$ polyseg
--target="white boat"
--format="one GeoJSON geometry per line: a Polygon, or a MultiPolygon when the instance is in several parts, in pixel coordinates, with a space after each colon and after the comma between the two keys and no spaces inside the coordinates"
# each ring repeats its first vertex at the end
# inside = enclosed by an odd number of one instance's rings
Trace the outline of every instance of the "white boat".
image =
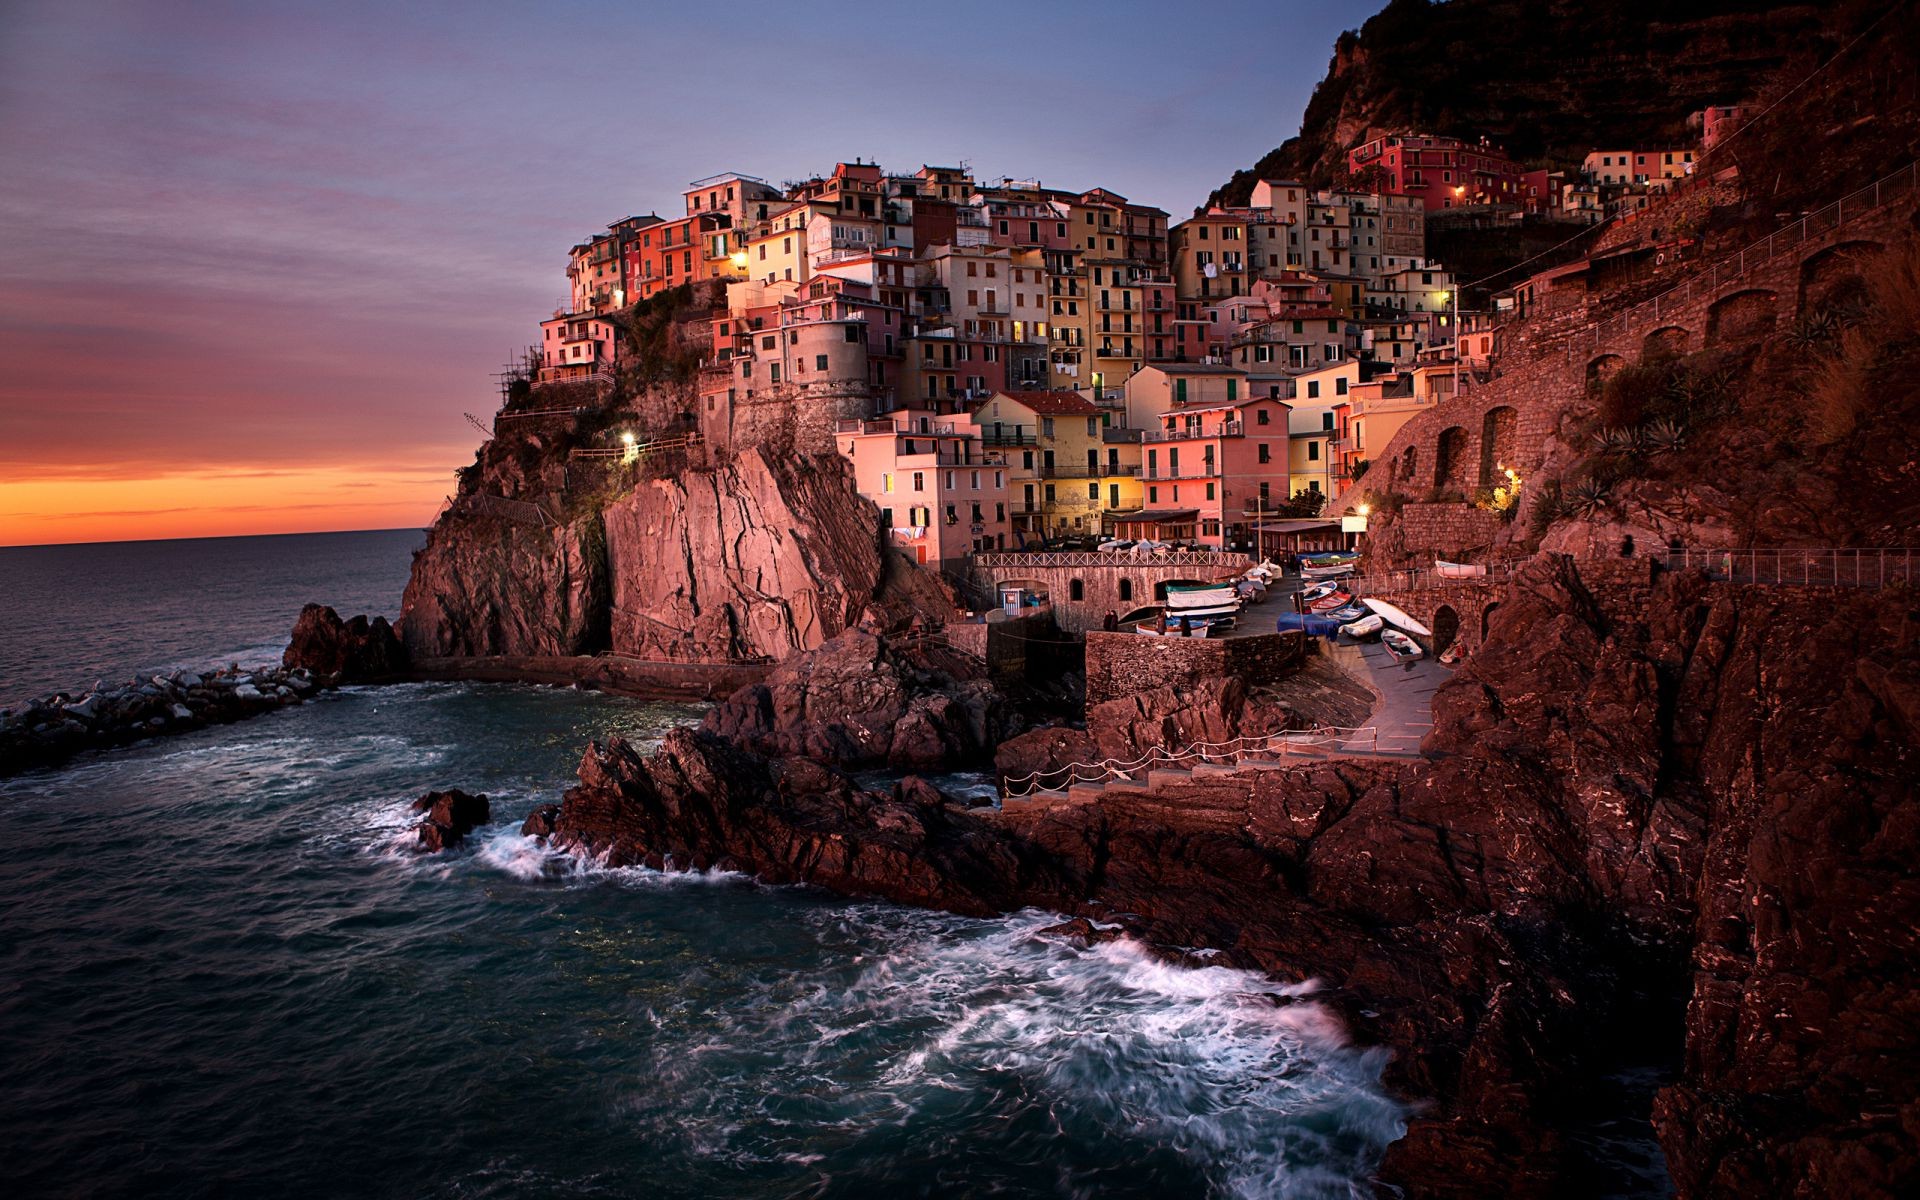
{"type": "Polygon", "coordinates": [[[1362,601],[1367,607],[1380,616],[1389,624],[1407,632],[1420,636],[1432,636],[1432,631],[1397,606],[1385,601],[1369,598],[1362,601]]]}
{"type": "Polygon", "coordinates": [[[1382,631],[1385,621],[1377,614],[1369,614],[1341,627],[1340,632],[1351,638],[1360,639],[1382,631]]]}
{"type": "Polygon", "coordinates": [[[1328,582],[1305,587],[1299,594],[1303,603],[1310,603],[1332,594],[1339,586],[1333,582],[1328,582]]]}
{"type": "Polygon", "coordinates": [[[1487,573],[1487,567],[1483,564],[1464,564],[1435,559],[1434,568],[1436,575],[1447,578],[1475,578],[1484,577],[1487,573]]]}
{"type": "Polygon", "coordinates": [[[1305,565],[1302,569],[1302,577],[1314,579],[1330,579],[1354,574],[1356,564],[1351,562],[1322,565],[1305,565]]]}
{"type": "Polygon", "coordinates": [[[1231,582],[1208,587],[1168,587],[1166,601],[1169,610],[1177,611],[1213,607],[1221,605],[1237,605],[1238,593],[1231,582]]]}
{"type": "Polygon", "coordinates": [[[1381,632],[1381,641],[1396,659],[1417,659],[1423,657],[1424,651],[1412,638],[1397,630],[1386,629],[1381,632]]]}

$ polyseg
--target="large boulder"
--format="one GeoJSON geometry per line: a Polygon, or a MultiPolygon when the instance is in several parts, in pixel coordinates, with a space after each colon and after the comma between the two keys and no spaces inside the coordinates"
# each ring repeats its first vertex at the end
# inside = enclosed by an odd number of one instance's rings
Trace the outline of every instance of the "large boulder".
{"type": "Polygon", "coordinates": [[[490,821],[490,804],[485,794],[469,794],[457,788],[443,791],[430,791],[412,803],[411,810],[426,817],[416,828],[417,848],[424,852],[435,852],[458,846],[474,828],[490,821]]]}
{"type": "Polygon", "coordinates": [[[406,649],[385,617],[369,618],[363,615],[345,621],[329,606],[308,603],[300,613],[281,661],[287,669],[302,668],[313,674],[337,682],[354,682],[392,678],[405,672],[408,658],[406,649]]]}

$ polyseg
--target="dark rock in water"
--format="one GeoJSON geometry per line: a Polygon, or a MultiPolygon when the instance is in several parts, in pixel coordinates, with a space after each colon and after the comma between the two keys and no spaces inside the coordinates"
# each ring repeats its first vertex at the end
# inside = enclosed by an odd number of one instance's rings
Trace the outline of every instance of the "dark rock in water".
{"type": "Polygon", "coordinates": [[[470,794],[458,789],[429,792],[412,803],[412,811],[425,814],[426,818],[416,827],[420,850],[427,852],[435,852],[456,846],[476,827],[491,820],[488,798],[483,794],[470,794]]]}
{"type": "Polygon", "coordinates": [[[299,667],[336,682],[353,682],[391,678],[404,672],[407,664],[407,651],[385,617],[358,616],[344,621],[329,605],[309,604],[302,609],[282,658],[285,668],[299,667]]]}
{"type": "Polygon", "coordinates": [[[554,831],[556,820],[561,810],[560,805],[551,803],[536,807],[524,821],[520,831],[522,835],[544,839],[551,837],[554,831]]]}

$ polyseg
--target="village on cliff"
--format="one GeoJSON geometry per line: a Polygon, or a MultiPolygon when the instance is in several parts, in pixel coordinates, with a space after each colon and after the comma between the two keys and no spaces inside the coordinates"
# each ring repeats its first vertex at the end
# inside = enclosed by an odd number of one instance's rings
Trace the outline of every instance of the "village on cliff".
{"type": "MultiPolygon", "coordinates": [[[[1624,222],[1694,180],[1694,165],[1742,110],[1723,106],[1693,115],[1698,145],[1592,152],[1577,175],[1524,169],[1491,143],[1405,132],[1373,138],[1349,152],[1350,187],[1325,189],[1263,179],[1245,206],[1211,206],[1183,221],[1104,189],[1066,191],[1031,180],[978,181],[964,165],[893,174],[861,160],[783,187],[737,172],[697,180],[684,190],[684,215],[627,217],[570,250],[569,288],[515,381],[539,390],[612,384],[635,355],[631,313],[692,284],[712,311],[691,408],[673,430],[612,430],[635,456],[654,440],[697,437],[716,447],[788,439],[805,450],[835,450],[851,461],[857,490],[878,505],[894,540],[920,563],[949,570],[974,553],[1141,541],[1265,553],[1350,549],[1367,515],[1353,509],[1370,465],[1412,417],[1490,377],[1502,350],[1498,324],[1568,277],[1518,278],[1481,312],[1462,306],[1460,280],[1427,252],[1429,222],[1549,221],[1575,232],[1611,216],[1624,222]]],[[[1501,461],[1467,486],[1485,506],[1512,504],[1518,480],[1501,461]]]]}

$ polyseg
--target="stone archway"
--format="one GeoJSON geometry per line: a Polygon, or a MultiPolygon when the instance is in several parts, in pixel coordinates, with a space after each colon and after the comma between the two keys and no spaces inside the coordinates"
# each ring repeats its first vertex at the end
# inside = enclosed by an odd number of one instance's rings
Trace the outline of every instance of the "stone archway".
{"type": "Polygon", "coordinates": [[[1687,351],[1691,334],[1686,328],[1675,325],[1668,325],[1651,331],[1642,339],[1642,361],[1651,361],[1683,355],[1687,351]]]}
{"type": "Polygon", "coordinates": [[[1746,289],[1723,297],[1713,303],[1709,311],[1706,342],[1709,347],[1763,337],[1773,329],[1776,317],[1777,293],[1764,289],[1746,289]]]}
{"type": "Polygon", "coordinates": [[[1397,474],[1391,477],[1410,486],[1414,483],[1417,476],[1418,461],[1417,446],[1409,444],[1405,449],[1400,458],[1397,474]]]}
{"type": "Polygon", "coordinates": [[[1606,353],[1595,357],[1588,362],[1586,368],[1586,385],[1590,392],[1597,390],[1613,374],[1625,366],[1625,360],[1620,354],[1606,353]]]}
{"type": "Polygon", "coordinates": [[[1468,436],[1465,428],[1453,426],[1441,431],[1436,443],[1434,484],[1438,489],[1464,484],[1468,441],[1468,436]]]}
{"type": "Polygon", "coordinates": [[[1442,603],[1434,613],[1431,626],[1433,631],[1431,651],[1435,658],[1447,651],[1454,643],[1458,636],[1460,625],[1459,613],[1450,605],[1442,603]]]}
{"type": "Polygon", "coordinates": [[[1505,482],[1499,473],[1501,467],[1513,464],[1517,448],[1518,428],[1518,411],[1511,406],[1499,405],[1488,410],[1483,416],[1482,425],[1479,482],[1481,487],[1491,487],[1505,482]]]}
{"type": "Polygon", "coordinates": [[[1804,316],[1822,308],[1830,308],[1853,301],[1865,290],[1866,260],[1882,252],[1885,246],[1878,242],[1860,240],[1835,244],[1805,258],[1800,266],[1797,312],[1804,316]]]}

